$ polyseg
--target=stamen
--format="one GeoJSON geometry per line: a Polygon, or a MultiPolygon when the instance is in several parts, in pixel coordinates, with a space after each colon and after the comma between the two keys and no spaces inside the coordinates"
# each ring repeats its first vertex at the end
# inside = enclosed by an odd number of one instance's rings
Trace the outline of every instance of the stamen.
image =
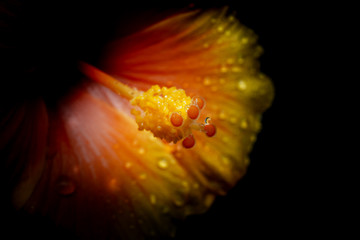
{"type": "Polygon", "coordinates": [[[187,111],[188,116],[190,119],[194,119],[193,120],[198,118],[199,114],[199,108],[197,106],[193,105],[191,105],[187,111]]]}
{"type": "Polygon", "coordinates": [[[216,132],[216,128],[215,125],[211,124],[207,124],[204,126],[204,130],[207,136],[210,137],[214,136],[216,132]]]}
{"type": "Polygon", "coordinates": [[[84,75],[85,75],[91,79],[105,86],[113,91],[119,95],[129,100],[130,100],[139,95],[141,93],[140,92],[124,84],[105,73],[94,67],[84,62],[80,62],[80,69],[84,75]]]}
{"type": "Polygon", "coordinates": [[[195,96],[197,97],[193,97],[192,99],[192,103],[194,104],[201,110],[204,108],[205,104],[205,100],[201,97],[195,96]]]}
{"type": "Polygon", "coordinates": [[[152,132],[155,137],[162,139],[168,142],[176,142],[183,139],[182,144],[184,148],[192,148],[196,143],[191,131],[201,131],[205,132],[207,136],[211,137],[215,135],[216,131],[215,125],[211,124],[210,118],[205,118],[205,125],[196,122],[205,106],[206,102],[202,97],[196,96],[191,99],[183,89],[161,87],[157,85],[153,86],[145,92],[141,92],[126,85],[94,67],[85,63],[81,63],[80,68],[85,75],[94,80],[109,88],[121,96],[129,100],[135,108],[131,110],[131,114],[133,114],[140,130],[147,130],[152,132]]]}
{"type": "Polygon", "coordinates": [[[183,140],[182,144],[184,148],[192,148],[195,144],[195,140],[193,136],[194,135],[190,135],[188,136],[183,140]]]}
{"type": "Polygon", "coordinates": [[[172,125],[174,125],[176,127],[180,127],[183,123],[183,119],[180,113],[176,112],[175,112],[171,114],[171,118],[170,118],[172,125]]]}

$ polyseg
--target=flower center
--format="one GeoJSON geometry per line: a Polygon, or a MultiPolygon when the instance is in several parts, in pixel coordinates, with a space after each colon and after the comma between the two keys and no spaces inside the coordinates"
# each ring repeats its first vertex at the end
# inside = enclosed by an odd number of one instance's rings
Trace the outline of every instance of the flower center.
{"type": "Polygon", "coordinates": [[[85,75],[109,88],[119,95],[129,100],[134,107],[130,112],[135,116],[135,120],[139,126],[139,130],[147,130],[152,132],[155,137],[162,139],[166,141],[175,143],[183,139],[183,147],[190,148],[196,144],[192,134],[192,130],[202,131],[209,137],[215,136],[216,128],[207,117],[204,125],[196,121],[200,115],[206,104],[205,100],[199,96],[191,98],[187,96],[184,90],[173,87],[168,88],[155,85],[143,93],[124,84],[108,75],[92,66],[85,63],[81,63],[81,69],[85,75]]]}

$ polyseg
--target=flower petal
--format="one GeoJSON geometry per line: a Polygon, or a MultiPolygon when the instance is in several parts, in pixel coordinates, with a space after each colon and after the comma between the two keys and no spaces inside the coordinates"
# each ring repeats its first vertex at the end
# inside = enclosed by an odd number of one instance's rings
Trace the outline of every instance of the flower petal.
{"type": "Polygon", "coordinates": [[[206,102],[206,106],[199,120],[204,121],[205,117],[209,116],[217,127],[216,137],[210,139],[199,133],[194,133],[197,144],[191,150],[173,147],[173,155],[189,174],[212,192],[223,195],[244,173],[249,162],[248,155],[261,127],[261,113],[269,107],[272,101],[274,92],[271,81],[259,71],[259,64],[257,59],[262,50],[256,43],[256,36],[253,32],[242,25],[232,16],[227,16],[226,9],[221,11],[195,12],[183,13],[167,19],[125,39],[114,42],[109,48],[112,52],[106,55],[104,63],[104,69],[124,83],[142,90],[146,90],[152,85],[156,84],[169,87],[173,86],[184,89],[189,96],[202,96],[206,102]]]}
{"type": "Polygon", "coordinates": [[[0,131],[1,133],[0,144],[2,164],[2,169],[7,169],[3,173],[6,183],[6,187],[11,188],[12,201],[15,208],[20,209],[30,197],[40,178],[45,164],[46,145],[48,129],[48,118],[45,103],[41,100],[30,100],[26,102],[15,104],[1,114],[3,117],[0,122],[0,131]]]}

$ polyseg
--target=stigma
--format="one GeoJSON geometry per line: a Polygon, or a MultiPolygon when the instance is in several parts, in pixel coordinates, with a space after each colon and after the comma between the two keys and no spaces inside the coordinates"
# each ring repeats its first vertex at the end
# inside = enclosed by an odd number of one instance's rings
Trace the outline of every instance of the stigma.
{"type": "Polygon", "coordinates": [[[207,122],[208,123],[203,124],[197,121],[205,105],[205,100],[198,96],[191,98],[187,96],[184,90],[173,87],[168,88],[155,85],[148,90],[140,94],[129,102],[135,107],[131,112],[135,117],[135,118],[140,130],[147,130],[152,132],[155,137],[162,139],[166,141],[175,143],[183,139],[183,146],[186,148],[192,148],[195,144],[195,139],[193,138],[192,131],[201,131],[210,137],[215,135],[215,126],[207,122]]]}
{"type": "Polygon", "coordinates": [[[143,92],[132,88],[124,84],[96,68],[86,63],[82,63],[80,68],[85,75],[107,87],[119,95],[129,100],[133,107],[131,113],[135,118],[139,130],[146,130],[152,132],[155,137],[163,140],[169,143],[176,143],[181,140],[183,148],[191,148],[195,146],[195,140],[193,135],[193,131],[201,131],[209,137],[213,137],[216,132],[216,127],[211,122],[210,118],[206,117],[204,123],[198,122],[200,116],[206,105],[206,101],[200,96],[191,97],[187,95],[183,89],[178,89],[174,87],[167,88],[156,85],[151,86],[147,91],[143,92]]]}

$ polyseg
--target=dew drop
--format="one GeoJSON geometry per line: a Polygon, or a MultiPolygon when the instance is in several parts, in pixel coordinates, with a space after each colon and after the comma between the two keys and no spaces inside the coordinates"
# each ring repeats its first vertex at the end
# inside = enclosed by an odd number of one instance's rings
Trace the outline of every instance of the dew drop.
{"type": "Polygon", "coordinates": [[[151,194],[150,197],[150,202],[153,206],[154,205],[156,204],[156,200],[157,200],[155,195],[153,194],[151,194]]]}
{"type": "Polygon", "coordinates": [[[143,148],[139,148],[138,153],[142,155],[143,154],[145,153],[145,149],[143,148]]]}
{"type": "Polygon", "coordinates": [[[217,28],[218,32],[222,32],[224,30],[223,26],[220,26],[217,28]]]}
{"type": "Polygon", "coordinates": [[[76,189],[76,185],[75,185],[74,181],[67,176],[61,176],[57,179],[56,184],[56,188],[57,192],[61,195],[66,196],[70,195],[74,193],[76,189]]]}
{"type": "Polygon", "coordinates": [[[255,127],[254,125],[255,131],[259,131],[261,128],[261,122],[259,121],[255,121],[255,127]]]}
{"type": "Polygon", "coordinates": [[[237,118],[236,117],[232,117],[228,120],[232,123],[235,124],[237,122],[237,118]]]}
{"type": "Polygon", "coordinates": [[[168,168],[168,161],[166,159],[163,159],[159,160],[157,165],[160,169],[164,169],[168,168]]]}
{"type": "Polygon", "coordinates": [[[126,162],[125,164],[125,168],[129,169],[132,165],[132,163],[130,162],[126,162]]]}
{"type": "Polygon", "coordinates": [[[240,67],[236,66],[235,66],[233,67],[232,68],[232,72],[241,72],[242,69],[240,67]]]}
{"type": "Polygon", "coordinates": [[[250,141],[253,142],[257,141],[256,140],[256,135],[251,135],[250,137],[250,141]]]}
{"type": "Polygon", "coordinates": [[[162,210],[162,213],[166,214],[166,212],[167,214],[170,210],[168,206],[164,206],[162,210]]]}
{"type": "Polygon", "coordinates": [[[225,136],[222,138],[222,140],[224,143],[228,143],[229,142],[229,138],[225,136]]]}
{"type": "Polygon", "coordinates": [[[238,83],[238,89],[241,90],[245,90],[247,88],[246,83],[242,80],[241,79],[238,83]]]}
{"type": "Polygon", "coordinates": [[[211,91],[216,92],[218,90],[217,86],[212,86],[211,89],[211,91]]]}
{"type": "Polygon", "coordinates": [[[238,61],[239,64],[243,64],[244,63],[244,59],[243,58],[239,58],[238,61]]]}
{"type": "Polygon", "coordinates": [[[203,82],[204,85],[207,86],[211,84],[211,80],[209,78],[205,78],[203,82]]]}
{"type": "Polygon", "coordinates": [[[220,70],[222,73],[226,73],[228,70],[229,69],[225,66],[222,66],[220,69],[220,70]]]}
{"type": "Polygon", "coordinates": [[[244,161],[245,165],[249,165],[250,161],[249,157],[245,157],[244,161]]]}
{"type": "Polygon", "coordinates": [[[139,179],[141,180],[145,180],[147,177],[148,176],[144,173],[143,173],[139,175],[139,179]]]}
{"type": "Polygon", "coordinates": [[[185,205],[185,202],[182,200],[183,199],[177,198],[173,200],[173,203],[176,205],[174,206],[181,207],[185,205]]]}
{"type": "Polygon", "coordinates": [[[226,119],[226,114],[224,112],[220,112],[219,117],[222,121],[223,120],[226,119]]]}
{"type": "Polygon", "coordinates": [[[210,207],[213,202],[215,198],[215,195],[211,194],[207,194],[204,199],[204,204],[206,207],[210,207]]]}
{"type": "Polygon", "coordinates": [[[240,127],[243,129],[247,129],[248,127],[248,121],[245,119],[243,119],[240,124],[240,127]]]}
{"type": "Polygon", "coordinates": [[[118,184],[116,179],[114,178],[113,178],[109,181],[108,185],[110,189],[110,190],[114,191],[118,190],[118,184]]]}
{"type": "Polygon", "coordinates": [[[184,181],[183,180],[182,185],[187,191],[189,188],[189,183],[187,181],[184,181]]]}
{"type": "Polygon", "coordinates": [[[226,157],[222,157],[222,161],[224,164],[225,165],[229,165],[230,163],[230,159],[226,157]]]}
{"type": "Polygon", "coordinates": [[[234,59],[232,58],[230,58],[225,61],[229,64],[233,64],[234,63],[234,59]]]}

